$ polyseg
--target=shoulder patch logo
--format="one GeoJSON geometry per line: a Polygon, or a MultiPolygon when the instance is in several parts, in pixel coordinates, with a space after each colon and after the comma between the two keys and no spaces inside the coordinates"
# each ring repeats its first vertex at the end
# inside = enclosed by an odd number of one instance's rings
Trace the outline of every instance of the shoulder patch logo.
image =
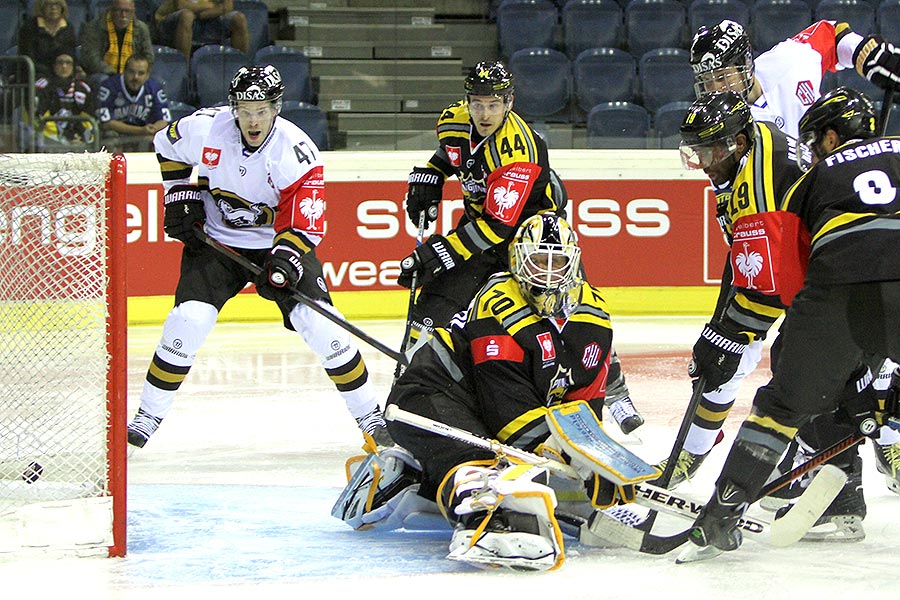
{"type": "Polygon", "coordinates": [[[584,348],[582,359],[582,363],[585,369],[588,370],[592,369],[598,366],[600,357],[602,352],[598,343],[592,342],[584,348]]]}
{"type": "Polygon", "coordinates": [[[446,146],[445,148],[451,165],[455,167],[461,167],[461,148],[457,146],[446,146]]]}
{"type": "Polygon", "coordinates": [[[550,361],[555,359],[556,357],[555,349],[551,333],[547,332],[537,335],[536,337],[542,352],[542,361],[550,361]]]}
{"type": "Polygon", "coordinates": [[[808,80],[798,82],[796,90],[796,96],[804,106],[810,106],[816,101],[816,91],[812,84],[809,80],[808,80]]]}

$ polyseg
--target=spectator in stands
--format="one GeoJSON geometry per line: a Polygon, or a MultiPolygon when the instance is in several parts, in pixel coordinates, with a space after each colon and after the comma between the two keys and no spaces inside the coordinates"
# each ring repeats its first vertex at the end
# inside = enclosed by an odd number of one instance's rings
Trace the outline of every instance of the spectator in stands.
{"type": "Polygon", "coordinates": [[[120,75],[113,75],[104,80],[97,93],[97,119],[100,125],[104,145],[111,151],[153,152],[153,137],[156,132],[166,127],[171,118],[165,93],[160,83],[150,76],[150,62],[142,56],[131,55],[126,61],[124,73],[120,75]]]}
{"type": "Polygon", "coordinates": [[[189,60],[193,50],[194,41],[225,45],[228,39],[231,46],[245,53],[249,52],[249,33],[246,16],[242,13],[234,10],[233,0],[163,0],[155,14],[156,30],[156,43],[179,49],[189,60]]]}
{"type": "Polygon", "coordinates": [[[109,8],[99,17],[85,25],[81,38],[81,56],[83,65],[91,83],[98,87],[107,76],[124,73],[126,60],[132,55],[143,56],[152,65],[154,57],[150,32],[147,24],[135,18],[135,7],[134,0],[111,0],[109,8]]]}
{"type": "Polygon", "coordinates": [[[32,58],[35,68],[35,79],[52,77],[54,73],[54,61],[60,53],[65,52],[71,57],[76,55],[77,38],[75,30],[68,22],[68,6],[66,0],[37,0],[34,10],[34,15],[23,23],[18,33],[18,54],[32,58]]]}
{"type": "MultiPolygon", "coordinates": [[[[91,89],[84,79],[76,75],[76,65],[73,54],[62,52],[53,59],[53,74],[47,77],[41,77],[35,83],[37,102],[37,115],[41,117],[74,117],[78,116],[89,117],[93,116],[93,101],[91,89]]],[[[49,120],[42,130],[44,139],[65,144],[74,144],[91,143],[96,133],[88,120],[75,121],[61,120],[49,120]]]]}

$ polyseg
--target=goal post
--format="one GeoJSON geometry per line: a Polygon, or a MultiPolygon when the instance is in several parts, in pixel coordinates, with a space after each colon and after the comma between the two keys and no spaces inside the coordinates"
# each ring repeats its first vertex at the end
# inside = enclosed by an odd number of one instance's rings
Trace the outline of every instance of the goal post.
{"type": "Polygon", "coordinates": [[[126,550],[127,414],[127,319],[125,281],[125,157],[99,152],[76,154],[0,155],[0,557],[39,554],[124,556],[126,550]]]}

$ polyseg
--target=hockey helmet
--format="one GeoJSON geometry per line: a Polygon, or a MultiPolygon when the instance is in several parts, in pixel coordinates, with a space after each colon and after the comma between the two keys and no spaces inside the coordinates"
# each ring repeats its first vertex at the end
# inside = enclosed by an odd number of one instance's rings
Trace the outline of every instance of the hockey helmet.
{"type": "Polygon", "coordinates": [[[752,125],[753,119],[747,102],[735,92],[726,91],[709,94],[692,103],[680,127],[681,142],[679,147],[683,166],[687,169],[702,169],[718,163],[730,156],[737,150],[736,134],[743,133],[752,141],[754,133],[752,125]]]}
{"type": "Polygon", "coordinates": [[[753,84],[754,66],[750,40],[744,29],[739,23],[727,19],[712,27],[700,26],[692,41],[690,51],[690,59],[695,81],[694,87],[697,98],[714,91],[731,90],[746,98],[753,84]]]}
{"type": "Polygon", "coordinates": [[[824,155],[818,148],[826,129],[833,129],[838,135],[842,143],[850,139],[866,139],[876,136],[876,126],[877,120],[875,108],[867,96],[852,88],[842,86],[833,89],[822,96],[807,109],[799,123],[798,148],[797,157],[798,165],[805,171],[811,167],[813,155],[820,160],[824,155]]]}
{"type": "Polygon", "coordinates": [[[566,318],[573,313],[580,303],[582,283],[580,252],[575,232],[565,220],[552,213],[545,213],[531,216],[521,224],[509,248],[510,271],[530,306],[542,317],[566,318]]]}
{"type": "Polygon", "coordinates": [[[267,101],[272,102],[276,113],[280,112],[282,100],[285,88],[279,71],[272,65],[241,67],[234,76],[229,86],[229,103],[232,109],[236,108],[238,102],[244,102],[267,101]]]}
{"type": "Polygon", "coordinates": [[[474,66],[465,80],[465,90],[466,96],[497,96],[508,102],[514,91],[513,74],[499,61],[481,61],[474,66]]]}

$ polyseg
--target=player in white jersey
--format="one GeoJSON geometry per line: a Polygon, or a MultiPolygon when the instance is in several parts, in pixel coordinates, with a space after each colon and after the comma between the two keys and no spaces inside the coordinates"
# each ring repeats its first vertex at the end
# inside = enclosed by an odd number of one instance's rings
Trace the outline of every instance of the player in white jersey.
{"type": "Polygon", "coordinates": [[[287,329],[298,332],[317,356],[363,432],[371,435],[380,446],[392,444],[361,354],[348,331],[290,296],[297,290],[340,318],[340,314],[332,305],[315,249],[325,234],[325,200],[322,156],[313,141],[298,127],[279,116],[284,88],[279,71],[270,65],[239,68],[229,87],[229,106],[198,110],[157,133],[154,139],[165,191],[164,229],[169,236],[184,242],[180,277],[175,295],[175,306],[169,314],[145,380],[138,413],[128,427],[128,442],[142,448],[172,407],[176,391],[183,382],[223,305],[252,281],[260,295],[277,303],[287,329]],[[228,246],[265,269],[259,277],[205,243],[194,232],[200,224],[210,238],[228,246]],[[196,183],[190,181],[194,167],[199,169],[196,183]]]}
{"type": "MultiPolygon", "coordinates": [[[[771,122],[787,134],[796,137],[800,118],[820,96],[820,85],[825,72],[854,68],[864,77],[885,88],[900,83],[900,51],[877,36],[862,36],[852,31],[846,23],[819,21],[760,55],[754,60],[749,38],[740,24],[728,19],[712,27],[701,26],[694,37],[691,47],[691,62],[695,77],[695,90],[698,98],[711,91],[733,90],[747,99],[754,120],[771,122]]],[[[674,486],[694,474],[714,445],[736,397],[741,381],[756,368],[762,357],[763,340],[750,343],[744,352],[738,370],[730,381],[715,390],[704,394],[678,459],[670,485],[674,486]]],[[[900,494],[900,433],[886,428],[875,446],[879,469],[886,474],[889,488],[900,494]]],[[[887,359],[881,368],[876,389],[886,390],[897,364],[887,359]]],[[[724,230],[725,215],[716,214],[724,230]]]]}

